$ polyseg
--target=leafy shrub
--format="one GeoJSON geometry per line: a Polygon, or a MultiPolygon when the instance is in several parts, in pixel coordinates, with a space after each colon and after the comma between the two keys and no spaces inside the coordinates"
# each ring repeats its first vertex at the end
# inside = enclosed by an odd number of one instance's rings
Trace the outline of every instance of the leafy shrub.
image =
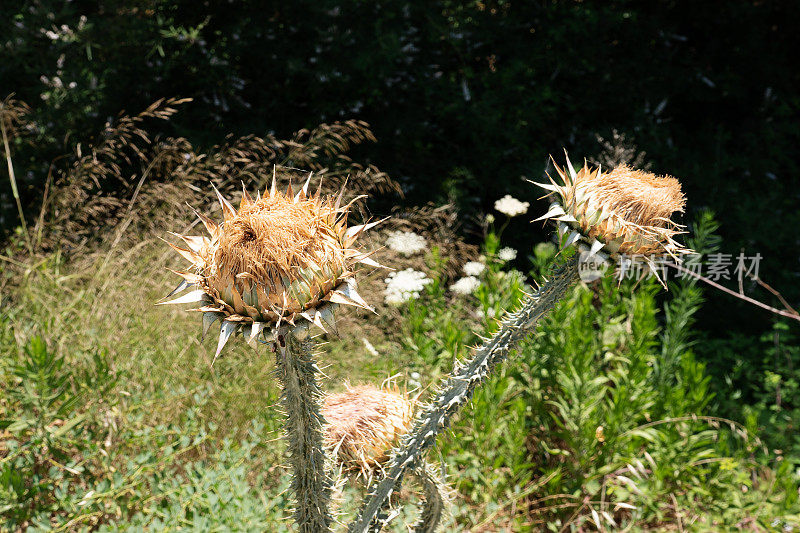
{"type": "MultiPolygon", "coordinates": [[[[288,481],[278,486],[270,486],[268,492],[257,489],[265,484],[263,473],[253,473],[253,464],[258,462],[253,452],[258,440],[246,440],[234,445],[229,439],[224,439],[217,450],[206,460],[193,462],[183,465],[179,475],[157,476],[140,489],[141,506],[130,516],[103,526],[98,531],[157,531],[167,528],[189,531],[240,531],[244,532],[279,531],[289,531],[288,523],[283,521],[285,510],[291,505],[288,496],[288,481]]],[[[258,426],[253,427],[252,439],[257,439],[259,431],[258,426]]]]}
{"type": "Polygon", "coordinates": [[[94,352],[85,368],[65,366],[65,359],[54,354],[40,337],[33,337],[22,347],[20,359],[10,365],[11,382],[5,386],[6,398],[0,414],[0,428],[5,434],[0,450],[2,457],[0,465],[0,513],[8,519],[8,526],[25,524],[41,513],[59,513],[61,509],[58,500],[65,487],[90,484],[98,478],[88,458],[99,452],[109,431],[102,420],[112,412],[114,395],[109,394],[117,379],[103,353],[94,352]]]}
{"type": "MultiPolygon", "coordinates": [[[[4,358],[13,359],[0,385],[4,393],[0,422],[3,438],[0,442],[0,516],[3,529],[72,531],[131,519],[131,527],[158,527],[159,522],[204,528],[206,522],[233,527],[237,516],[248,530],[264,530],[264,500],[251,495],[249,471],[255,441],[245,441],[235,447],[227,439],[207,462],[186,460],[210,439],[208,429],[198,414],[208,396],[207,391],[194,393],[194,406],[185,412],[178,424],[152,424],[141,404],[123,406],[108,401],[120,397],[115,387],[119,378],[103,353],[92,353],[83,366],[67,363],[65,357],[54,354],[40,337],[32,337],[18,351],[4,326],[2,339],[4,358]]],[[[257,424],[251,431],[260,432],[257,424]]]]}

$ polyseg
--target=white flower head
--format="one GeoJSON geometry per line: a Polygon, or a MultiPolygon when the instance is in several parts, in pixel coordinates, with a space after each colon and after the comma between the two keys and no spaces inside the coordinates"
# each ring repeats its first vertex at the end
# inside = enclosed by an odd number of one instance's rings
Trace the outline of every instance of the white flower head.
{"type": "Polygon", "coordinates": [[[391,272],[385,280],[386,286],[384,291],[385,297],[385,303],[393,305],[398,305],[409,300],[419,298],[421,292],[427,284],[433,281],[426,277],[425,273],[409,268],[402,271],[391,272]]]}
{"type": "Polygon", "coordinates": [[[511,261],[517,258],[517,250],[509,247],[504,247],[498,251],[497,257],[503,261],[511,261]]]}
{"type": "Polygon", "coordinates": [[[478,276],[485,270],[485,266],[483,263],[475,261],[471,261],[464,264],[463,269],[464,273],[468,276],[478,276]]]}
{"type": "Polygon", "coordinates": [[[386,245],[391,249],[405,256],[409,256],[425,250],[427,246],[427,242],[425,238],[413,232],[393,231],[386,240],[386,245]]]}
{"type": "Polygon", "coordinates": [[[482,308],[480,308],[476,309],[476,313],[479,317],[483,318],[487,318],[485,317],[491,318],[495,317],[496,313],[495,309],[491,307],[490,306],[484,314],[484,312],[482,308]]]}
{"type": "Polygon", "coordinates": [[[518,200],[510,195],[506,195],[495,202],[494,207],[496,210],[510,217],[514,217],[526,213],[530,205],[529,202],[523,202],[518,200]]]}
{"type": "Polygon", "coordinates": [[[467,295],[472,294],[480,285],[479,279],[473,276],[467,276],[460,279],[456,282],[450,286],[450,290],[458,294],[467,295]]]}

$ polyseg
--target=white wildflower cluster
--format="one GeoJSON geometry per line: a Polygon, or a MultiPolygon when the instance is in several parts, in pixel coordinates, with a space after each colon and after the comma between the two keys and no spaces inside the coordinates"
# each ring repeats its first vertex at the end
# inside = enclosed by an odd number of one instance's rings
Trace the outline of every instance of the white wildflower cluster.
{"type": "Polygon", "coordinates": [[[385,280],[386,288],[384,292],[385,296],[385,303],[393,305],[398,305],[406,301],[419,298],[421,292],[427,284],[433,281],[426,277],[425,273],[409,268],[402,271],[391,272],[385,280]]]}
{"type": "Polygon", "coordinates": [[[66,85],[69,89],[73,89],[77,87],[77,83],[73,81],[65,85],[59,76],[55,76],[51,78],[46,77],[45,75],[40,76],[40,80],[43,84],[55,89],[63,89],[66,85]]]}
{"type": "Polygon", "coordinates": [[[504,247],[499,250],[497,256],[500,260],[505,261],[511,261],[517,258],[517,250],[509,247],[504,247]]]}
{"type": "Polygon", "coordinates": [[[485,270],[485,266],[483,263],[475,261],[471,261],[464,264],[463,269],[464,273],[468,276],[478,276],[485,270]]]}
{"type": "Polygon", "coordinates": [[[496,316],[496,312],[494,308],[490,307],[486,310],[486,312],[481,308],[476,309],[476,314],[481,318],[493,318],[496,316]]]}
{"type": "Polygon", "coordinates": [[[426,239],[420,235],[412,232],[402,231],[396,231],[391,233],[387,239],[386,244],[389,248],[405,256],[409,256],[425,250],[427,243],[426,239]]]}
{"type": "Polygon", "coordinates": [[[473,276],[466,276],[461,278],[450,286],[450,290],[458,294],[464,295],[468,295],[473,293],[480,285],[480,281],[477,277],[473,276]]]}
{"type": "MultiPolygon", "coordinates": [[[[76,40],[76,35],[75,30],[64,24],[59,27],[54,26],[50,29],[40,28],[39,32],[53,42],[58,41],[70,42],[76,40]]],[[[87,22],[86,16],[82,15],[80,18],[77,28],[78,31],[82,31],[85,27],[87,22]]]]}
{"type": "Polygon", "coordinates": [[[495,202],[494,207],[496,210],[510,217],[514,217],[526,213],[530,205],[529,202],[523,202],[507,194],[502,198],[495,202]]]}

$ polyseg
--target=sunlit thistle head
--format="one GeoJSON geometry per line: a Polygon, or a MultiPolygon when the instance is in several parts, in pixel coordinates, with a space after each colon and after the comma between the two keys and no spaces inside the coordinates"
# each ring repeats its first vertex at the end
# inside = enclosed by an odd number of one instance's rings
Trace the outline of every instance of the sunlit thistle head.
{"type": "Polygon", "coordinates": [[[323,405],[322,412],[327,424],[325,430],[326,445],[343,469],[358,472],[368,477],[387,460],[389,451],[410,428],[413,421],[414,402],[398,390],[383,390],[370,385],[350,387],[344,392],[330,395],[326,397],[323,405]]]}
{"type": "Polygon", "coordinates": [[[682,232],[683,227],[672,221],[671,216],[676,212],[684,212],[685,200],[680,184],[675,178],[620,166],[609,172],[602,172],[600,168],[592,170],[586,165],[577,173],[567,157],[567,170],[554,165],[562,184],[557,183],[551,178],[549,184],[536,184],[552,192],[546,196],[555,196],[555,200],[547,214],[536,220],[555,219],[559,224],[559,233],[566,236],[565,246],[584,239],[590,246],[592,255],[602,250],[614,256],[621,254],[641,257],[650,262],[652,257],[665,254],[680,262],[680,255],[691,252],[675,241],[674,237],[682,232]]]}
{"type": "Polygon", "coordinates": [[[189,248],[170,245],[192,264],[189,272],[177,272],[184,280],[171,295],[192,286],[197,289],[166,303],[182,304],[202,302],[204,334],[215,321],[222,321],[217,356],[233,332],[246,326],[250,328],[249,342],[253,343],[264,332],[270,332],[283,325],[306,328],[310,325],[335,328],[332,311],[336,303],[371,309],[356,291],[354,276],[359,264],[378,266],[367,254],[353,247],[359,236],[378,222],[348,228],[347,219],[350,204],[342,206],[342,192],[335,198],[307,194],[310,178],[296,195],[290,186],[286,193],[277,191],[274,178],[271,190],[253,199],[244,191],[238,211],[215,189],[225,220],[219,226],[203,214],[197,213],[209,233],[208,237],[177,235],[189,248]]]}

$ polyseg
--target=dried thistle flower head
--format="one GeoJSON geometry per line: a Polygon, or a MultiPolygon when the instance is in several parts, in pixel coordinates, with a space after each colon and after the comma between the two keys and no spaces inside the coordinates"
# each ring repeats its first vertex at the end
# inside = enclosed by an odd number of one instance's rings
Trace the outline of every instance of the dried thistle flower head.
{"type": "Polygon", "coordinates": [[[326,422],[325,433],[326,444],[339,463],[347,470],[356,471],[368,476],[388,459],[388,452],[410,428],[413,421],[414,402],[398,390],[383,390],[370,385],[348,387],[345,392],[328,395],[325,399],[322,410],[326,422]]]}
{"type": "Polygon", "coordinates": [[[197,289],[164,304],[202,303],[204,334],[215,321],[222,321],[216,358],[232,333],[246,326],[250,327],[249,343],[254,343],[260,334],[272,331],[283,323],[307,328],[311,323],[325,330],[326,325],[334,329],[333,307],[339,304],[371,309],[356,291],[354,276],[359,264],[381,266],[353,246],[360,235],[379,222],[350,227],[346,226],[350,204],[342,206],[342,190],[337,199],[308,194],[310,175],[303,188],[295,195],[290,186],[286,193],[277,191],[274,177],[271,189],[254,199],[244,190],[238,211],[215,189],[225,220],[219,226],[203,214],[197,213],[209,233],[209,237],[176,235],[184,241],[188,249],[167,243],[192,264],[190,271],[176,272],[184,280],[170,296],[192,285],[197,289]]]}
{"type": "Polygon", "coordinates": [[[631,169],[623,165],[605,173],[599,168],[592,170],[586,165],[577,173],[567,157],[567,170],[554,166],[563,184],[558,184],[551,178],[551,184],[536,184],[552,192],[548,196],[555,195],[555,200],[548,213],[536,220],[551,219],[558,221],[560,234],[572,230],[566,241],[567,246],[582,238],[590,244],[592,254],[603,250],[613,255],[623,254],[644,256],[647,261],[651,256],[667,254],[679,262],[681,254],[690,252],[674,240],[673,236],[682,233],[682,227],[669,218],[677,211],[683,213],[685,201],[679,181],[674,178],[631,169]]]}

